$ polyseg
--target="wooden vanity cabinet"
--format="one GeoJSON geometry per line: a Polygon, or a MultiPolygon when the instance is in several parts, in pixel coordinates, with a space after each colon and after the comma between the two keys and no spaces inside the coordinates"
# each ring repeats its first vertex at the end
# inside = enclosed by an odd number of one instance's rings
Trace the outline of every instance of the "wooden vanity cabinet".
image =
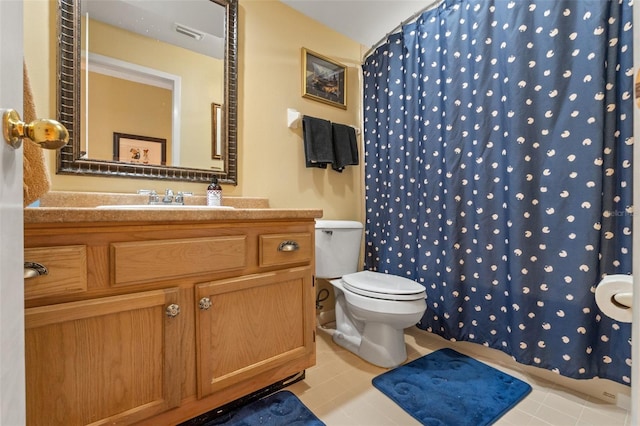
{"type": "Polygon", "coordinates": [[[307,331],[312,327],[309,316],[305,314],[312,286],[310,267],[302,267],[287,270],[203,283],[196,286],[198,309],[196,316],[198,349],[197,354],[198,366],[198,397],[208,396],[262,372],[293,362],[310,354],[309,350],[313,345],[313,335],[307,331]]]}
{"type": "Polygon", "coordinates": [[[216,222],[83,223],[70,226],[58,224],[25,224],[25,260],[51,264],[48,276],[25,280],[27,419],[28,425],[177,424],[284,379],[315,364],[315,337],[313,272],[314,222],[312,218],[282,221],[216,222]],[[64,265],[56,261],[55,252],[66,254],[64,265]]]}
{"type": "Polygon", "coordinates": [[[166,289],[37,307],[27,309],[25,318],[27,411],[28,424],[43,425],[130,424],[163,412],[180,404],[180,383],[177,379],[181,360],[179,324],[177,318],[165,315],[166,308],[178,303],[177,289],[166,289]]]}

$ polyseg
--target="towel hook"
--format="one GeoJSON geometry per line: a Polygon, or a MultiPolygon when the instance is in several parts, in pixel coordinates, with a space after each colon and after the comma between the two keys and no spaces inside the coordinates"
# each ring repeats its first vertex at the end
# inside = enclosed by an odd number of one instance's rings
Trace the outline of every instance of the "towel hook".
{"type": "Polygon", "coordinates": [[[288,108],[287,111],[287,124],[289,128],[298,128],[302,119],[302,114],[296,110],[294,109],[288,108]]]}
{"type": "MultiPolygon", "coordinates": [[[[287,126],[290,128],[295,129],[299,128],[302,121],[303,115],[298,111],[289,107],[287,110],[287,126]]],[[[356,127],[357,126],[349,125],[355,129],[357,135],[361,134],[360,133],[360,128],[356,127]]]]}
{"type": "Polygon", "coordinates": [[[23,138],[27,137],[43,149],[58,149],[67,144],[69,137],[69,133],[65,126],[57,121],[49,119],[37,119],[27,124],[22,121],[18,113],[12,109],[4,110],[3,117],[3,135],[6,143],[16,149],[20,148],[23,138]]]}

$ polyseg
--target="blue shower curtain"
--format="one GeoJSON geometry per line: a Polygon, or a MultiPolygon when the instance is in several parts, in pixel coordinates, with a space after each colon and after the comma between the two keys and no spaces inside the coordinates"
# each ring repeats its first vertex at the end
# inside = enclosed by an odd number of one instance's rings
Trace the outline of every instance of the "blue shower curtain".
{"type": "Polygon", "coordinates": [[[448,0],[405,27],[367,57],[363,66],[366,217],[366,268],[411,278],[427,287],[427,309],[418,327],[449,339],[471,341],[506,352],[519,362],[545,368],[573,378],[601,377],[630,385],[631,326],[605,317],[595,304],[594,291],[604,274],[631,274],[632,170],[632,121],[633,95],[631,1],[583,0],[510,1],[502,0],[448,0]]]}

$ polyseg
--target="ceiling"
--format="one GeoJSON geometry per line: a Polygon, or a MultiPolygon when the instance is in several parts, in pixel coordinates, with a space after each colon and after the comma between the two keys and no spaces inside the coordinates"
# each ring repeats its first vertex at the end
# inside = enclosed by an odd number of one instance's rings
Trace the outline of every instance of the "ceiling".
{"type": "Polygon", "coordinates": [[[210,1],[192,0],[162,0],[158,2],[146,0],[81,0],[81,11],[83,15],[88,14],[92,19],[139,34],[210,56],[222,59],[224,55],[225,17],[225,8],[210,1]]]}
{"type": "Polygon", "coordinates": [[[368,47],[372,47],[404,21],[434,2],[434,0],[279,0],[291,7],[340,33],[368,47]]]}
{"type": "MultiPolygon", "coordinates": [[[[158,3],[145,0],[81,0],[82,13],[88,13],[94,19],[135,32],[212,56],[221,58],[224,52],[223,31],[224,9],[212,3],[199,0],[161,0],[162,7],[157,7],[158,3]],[[176,27],[184,27],[187,31],[194,30],[197,37],[187,37],[177,32],[176,27]]],[[[283,3],[336,31],[368,47],[375,45],[402,23],[435,1],[433,0],[279,0],[283,3]]]]}

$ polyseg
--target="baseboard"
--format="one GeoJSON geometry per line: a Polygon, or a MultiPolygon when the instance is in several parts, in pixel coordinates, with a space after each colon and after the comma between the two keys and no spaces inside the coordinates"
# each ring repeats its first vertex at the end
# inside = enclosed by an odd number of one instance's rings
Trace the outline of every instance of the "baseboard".
{"type": "Polygon", "coordinates": [[[550,370],[517,362],[509,355],[502,351],[473,342],[461,341],[450,341],[436,334],[414,327],[405,330],[407,334],[425,333],[430,338],[434,339],[434,348],[445,345],[468,355],[476,357],[480,361],[492,362],[523,373],[533,380],[542,380],[595,398],[601,401],[624,408],[629,405],[630,393],[630,387],[611,380],[599,378],[585,379],[576,379],[560,375],[550,370]]]}

